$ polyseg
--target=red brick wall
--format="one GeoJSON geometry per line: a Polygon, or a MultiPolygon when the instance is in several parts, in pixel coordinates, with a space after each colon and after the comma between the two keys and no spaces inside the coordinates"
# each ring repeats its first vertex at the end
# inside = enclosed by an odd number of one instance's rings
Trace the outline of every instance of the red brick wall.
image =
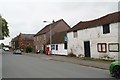
{"type": "Polygon", "coordinates": [[[34,47],[34,41],[29,41],[25,40],[22,38],[22,34],[20,33],[21,34],[17,37],[19,37],[18,40],[19,47],[22,47],[22,49],[25,49],[26,46],[29,45],[34,47]]]}

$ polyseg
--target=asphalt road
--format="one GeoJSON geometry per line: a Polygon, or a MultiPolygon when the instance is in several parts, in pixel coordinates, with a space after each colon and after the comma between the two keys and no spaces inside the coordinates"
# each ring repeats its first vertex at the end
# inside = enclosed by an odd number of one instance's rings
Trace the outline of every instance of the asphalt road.
{"type": "Polygon", "coordinates": [[[22,55],[14,55],[11,53],[7,52],[3,52],[2,57],[2,77],[5,78],[111,78],[109,74],[109,71],[101,69],[89,67],[79,65],[70,63],[55,61],[49,60],[49,57],[45,57],[40,59],[40,58],[33,57],[22,55]]]}

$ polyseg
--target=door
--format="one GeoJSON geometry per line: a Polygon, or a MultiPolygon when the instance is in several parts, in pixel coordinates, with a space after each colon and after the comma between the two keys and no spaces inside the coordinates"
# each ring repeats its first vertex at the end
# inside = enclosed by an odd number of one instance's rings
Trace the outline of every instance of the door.
{"type": "Polygon", "coordinates": [[[43,53],[46,53],[46,47],[47,46],[43,45],[43,53]]]}
{"type": "Polygon", "coordinates": [[[90,48],[90,41],[84,41],[84,49],[85,57],[91,57],[90,48]]]}

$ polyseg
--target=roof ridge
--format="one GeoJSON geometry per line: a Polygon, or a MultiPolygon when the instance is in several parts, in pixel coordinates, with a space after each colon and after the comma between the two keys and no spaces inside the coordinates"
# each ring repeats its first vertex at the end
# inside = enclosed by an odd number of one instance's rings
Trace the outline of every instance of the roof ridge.
{"type": "MultiPolygon", "coordinates": [[[[64,21],[65,20],[61,19],[59,20],[58,20],[54,22],[47,25],[39,31],[38,32],[38,33],[33,36],[36,36],[37,35],[45,29],[49,27],[49,26],[53,26],[50,28],[54,28],[60,21],[64,21]]],[[[50,31],[49,28],[48,31],[50,31]]]]}
{"type": "Polygon", "coordinates": [[[104,16],[100,17],[99,18],[87,21],[81,21],[74,26],[69,30],[67,31],[70,32],[76,30],[84,29],[87,28],[94,27],[102,25],[111,23],[120,22],[120,11],[112,13],[111,13],[104,16]],[[110,19],[111,18],[113,19],[110,19]]]}

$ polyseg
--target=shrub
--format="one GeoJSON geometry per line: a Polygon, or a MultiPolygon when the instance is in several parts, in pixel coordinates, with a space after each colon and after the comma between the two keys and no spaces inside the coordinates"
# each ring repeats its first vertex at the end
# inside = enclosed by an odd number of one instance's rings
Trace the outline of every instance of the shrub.
{"type": "Polygon", "coordinates": [[[28,53],[33,52],[33,47],[31,46],[26,46],[26,52],[28,53]]]}

